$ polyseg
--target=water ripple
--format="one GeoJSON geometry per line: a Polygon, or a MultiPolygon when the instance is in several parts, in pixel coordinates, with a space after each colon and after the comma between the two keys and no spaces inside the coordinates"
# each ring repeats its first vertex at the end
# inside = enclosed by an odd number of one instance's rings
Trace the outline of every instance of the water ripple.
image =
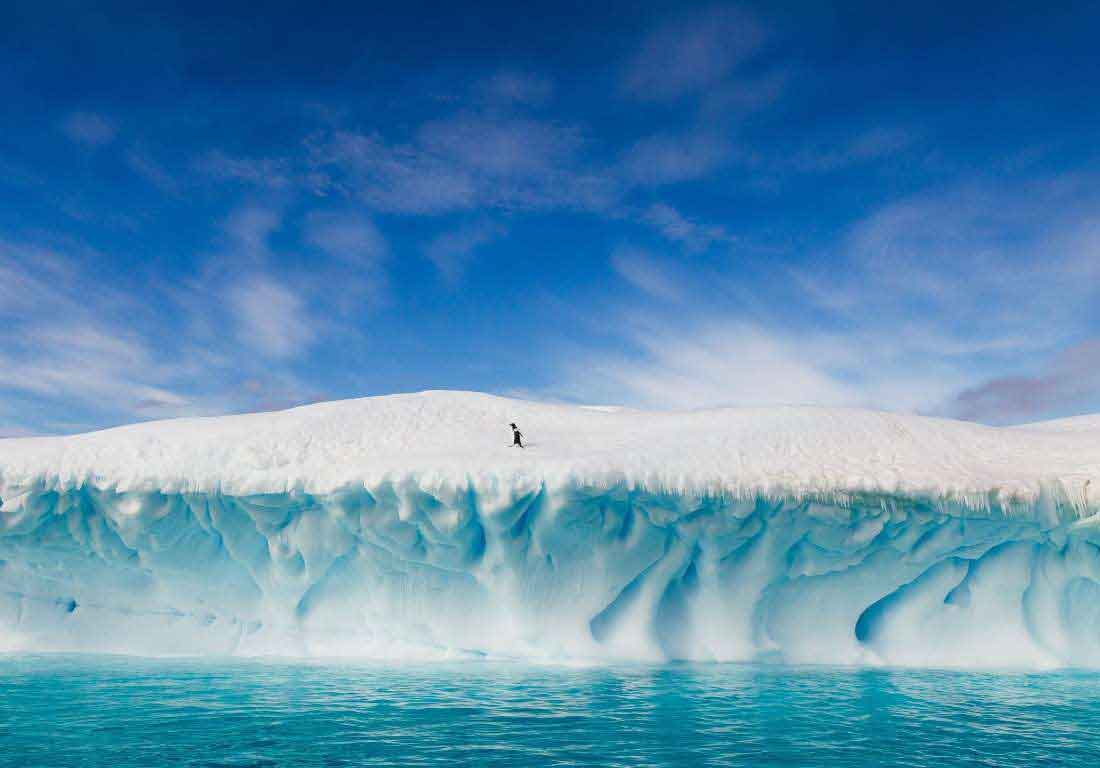
{"type": "Polygon", "coordinates": [[[680,766],[1039,766],[1100,766],[1100,675],[1082,672],[1038,674],[697,665],[630,666],[581,668],[480,663],[425,666],[365,666],[231,661],[158,661],[112,657],[15,657],[0,657],[0,767],[137,766],[487,766],[680,766]]]}

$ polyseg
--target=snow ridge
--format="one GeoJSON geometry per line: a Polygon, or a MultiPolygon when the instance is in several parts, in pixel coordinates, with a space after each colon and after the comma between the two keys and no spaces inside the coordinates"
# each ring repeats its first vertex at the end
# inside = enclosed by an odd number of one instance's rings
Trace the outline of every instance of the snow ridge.
{"type": "Polygon", "coordinates": [[[89,486],[101,489],[240,495],[295,492],[321,494],[411,480],[425,487],[628,486],[646,490],[717,495],[832,498],[861,492],[950,501],[968,508],[1035,503],[1047,486],[1083,514],[1096,507],[1100,475],[1100,422],[1081,420],[1088,428],[996,428],[956,421],[860,410],[801,407],[734,409],[665,413],[541,404],[466,392],[428,392],[316,404],[274,413],[153,422],[68,437],[0,440],[0,490],[39,486],[61,490],[89,486]],[[507,423],[517,421],[531,442],[530,450],[511,449],[507,423]]]}

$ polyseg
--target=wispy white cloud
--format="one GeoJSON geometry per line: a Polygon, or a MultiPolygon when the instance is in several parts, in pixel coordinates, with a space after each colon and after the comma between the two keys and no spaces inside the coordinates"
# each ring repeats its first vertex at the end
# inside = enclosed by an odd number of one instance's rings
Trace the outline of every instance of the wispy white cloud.
{"type": "Polygon", "coordinates": [[[560,377],[547,391],[585,400],[662,407],[796,403],[844,404],[933,413],[1000,423],[1053,416],[1100,406],[1100,354],[1092,325],[1100,298],[1100,201],[1087,176],[1019,181],[1011,186],[980,183],[934,192],[888,204],[855,224],[827,259],[798,268],[731,274],[698,269],[681,270],[644,252],[620,250],[611,255],[612,267],[651,301],[628,297],[604,307],[593,329],[610,338],[600,350],[563,345],[558,356],[560,377]]]}
{"type": "Polygon", "coordinates": [[[64,133],[71,141],[84,146],[93,148],[108,145],[114,141],[118,133],[118,129],[116,123],[105,116],[94,112],[74,112],[67,116],[62,123],[61,128],[64,133]]]}
{"type": "Polygon", "coordinates": [[[132,148],[126,152],[125,161],[128,167],[133,171],[162,192],[168,195],[175,196],[180,195],[180,184],[174,176],[159,162],[152,157],[146,150],[139,148],[132,148]]]}
{"type": "Polygon", "coordinates": [[[655,134],[639,140],[626,150],[621,161],[622,174],[630,183],[652,186],[676,183],[704,177],[719,168],[733,156],[733,147],[730,137],[721,132],[708,129],[694,129],[682,135],[655,134]]]}
{"type": "Polygon", "coordinates": [[[246,278],[229,289],[228,296],[237,324],[237,338],[242,346],[272,358],[287,358],[304,354],[316,337],[316,332],[303,301],[293,290],[266,275],[259,275],[246,278]]]}
{"type": "Polygon", "coordinates": [[[914,197],[885,206],[853,227],[845,243],[850,269],[816,276],[821,285],[837,285],[850,273],[868,297],[931,323],[953,325],[956,332],[973,339],[1045,337],[1044,329],[1054,329],[1063,335],[1080,326],[1081,310],[1096,298],[1100,279],[1100,260],[1089,236],[1100,216],[1100,201],[1087,178],[1022,181],[1003,187],[991,182],[979,182],[914,197]]]}
{"type": "Polygon", "coordinates": [[[496,222],[483,220],[441,234],[430,241],[425,247],[425,254],[435,266],[446,283],[455,287],[462,279],[471,259],[478,248],[504,235],[508,229],[496,222]]]}
{"type": "Polygon", "coordinates": [[[385,269],[390,255],[389,245],[374,221],[363,213],[355,210],[313,211],[305,218],[302,240],[328,255],[332,268],[319,270],[330,283],[329,293],[331,305],[345,313],[365,304],[372,308],[384,306],[390,301],[389,280],[385,269]]]}
{"type": "Polygon", "coordinates": [[[889,128],[877,127],[826,142],[816,142],[780,163],[798,172],[825,173],[859,164],[890,157],[912,146],[919,136],[913,129],[895,127],[889,128]]]}
{"type": "Polygon", "coordinates": [[[193,166],[196,171],[217,181],[233,181],[273,190],[284,190],[289,188],[296,182],[290,160],[283,158],[257,158],[233,156],[220,149],[213,149],[202,154],[194,160],[193,166]]]}
{"type": "Polygon", "coordinates": [[[380,231],[371,219],[361,213],[353,212],[313,211],[306,217],[304,240],[336,258],[349,263],[361,265],[375,265],[383,261],[388,255],[388,246],[380,231]]]}
{"type": "Polygon", "coordinates": [[[299,381],[292,366],[324,336],[349,338],[339,303],[352,295],[362,301],[367,263],[383,249],[363,220],[331,218],[322,222],[313,235],[327,249],[325,262],[306,272],[293,269],[284,253],[275,254],[268,238],[286,223],[276,210],[251,204],[229,216],[223,229],[223,247],[192,273],[162,282],[151,273],[114,271],[106,279],[101,267],[105,256],[72,242],[0,242],[0,322],[9,332],[0,335],[0,403],[27,402],[36,404],[34,411],[0,415],[0,430],[6,433],[73,431],[140,419],[209,414],[288,405],[324,397],[320,387],[299,381]]]}
{"type": "MultiPolygon", "coordinates": [[[[236,342],[245,352],[275,360],[289,360],[303,356],[319,335],[321,322],[311,311],[309,300],[316,288],[317,268],[310,273],[294,270],[284,262],[277,262],[269,241],[273,234],[285,226],[283,214],[275,208],[252,202],[233,210],[222,224],[227,247],[210,262],[201,283],[193,288],[189,300],[194,306],[208,304],[207,285],[218,285],[221,302],[235,331],[236,342]]],[[[352,259],[359,255],[343,249],[349,246],[363,245],[363,238],[372,234],[367,225],[319,215],[305,226],[305,239],[317,242],[322,248],[340,251],[342,257],[352,259]]]]}
{"type": "Polygon", "coordinates": [[[547,391],[586,401],[613,403],[655,408],[694,408],[723,406],[806,405],[840,405],[926,412],[969,380],[963,372],[935,361],[924,361],[923,367],[913,365],[913,357],[898,357],[883,335],[818,330],[779,322],[776,317],[751,312],[694,310],[686,297],[675,308],[675,314],[657,313],[642,319],[630,312],[616,314],[612,327],[616,330],[615,352],[587,350],[568,345],[560,350],[558,377],[547,391]]]}
{"type": "Polygon", "coordinates": [[[76,327],[68,325],[24,328],[25,345],[21,345],[27,356],[8,355],[4,362],[9,387],[26,393],[51,396],[71,396],[78,386],[83,398],[117,397],[120,392],[133,391],[133,387],[124,381],[124,372],[151,368],[149,351],[138,339],[126,336],[122,329],[103,327],[76,327]],[[34,354],[33,345],[51,350],[48,356],[34,354]]]}
{"type": "Polygon", "coordinates": [[[680,243],[689,251],[702,251],[717,243],[730,243],[736,239],[724,228],[716,225],[707,225],[687,217],[671,206],[665,203],[658,202],[649,206],[641,216],[644,220],[669,240],[680,243]]]}
{"type": "Polygon", "coordinates": [[[318,167],[340,174],[349,192],[359,197],[378,210],[412,214],[428,214],[445,212],[472,207],[477,199],[476,179],[457,165],[444,162],[411,146],[390,147],[380,136],[338,131],[314,148],[314,158],[318,167]]]}
{"type": "Polygon", "coordinates": [[[1092,240],[1100,214],[1100,201],[1087,177],[1027,180],[1006,186],[980,182],[906,199],[886,206],[855,225],[846,240],[843,261],[795,276],[804,296],[870,344],[893,351],[888,362],[901,378],[937,366],[941,380],[954,386],[923,404],[925,410],[987,421],[1035,418],[1079,406],[1085,400],[1080,387],[1092,392],[1093,404],[1100,404],[1100,387],[1070,361],[1081,361],[1092,348],[1079,343],[1089,332],[1089,309],[1100,301],[1100,241],[1092,240]],[[1035,372],[1019,374],[1021,367],[1035,372]]]}
{"type": "Polygon", "coordinates": [[[637,325],[629,324],[625,340],[631,352],[624,354],[585,355],[566,364],[566,381],[559,387],[589,401],[624,403],[641,407],[685,409],[728,405],[759,406],[786,404],[846,405],[861,403],[862,393],[829,371],[831,344],[827,339],[811,339],[805,335],[789,336],[749,324],[727,324],[681,328],[655,327],[648,322],[637,325]]]}
{"type": "Polygon", "coordinates": [[[236,258],[263,259],[269,254],[268,239],[279,227],[282,222],[279,211],[264,205],[249,204],[233,210],[226,219],[223,225],[223,229],[228,239],[230,251],[236,258]]]}
{"type": "Polygon", "coordinates": [[[620,245],[612,254],[611,264],[615,271],[633,287],[655,298],[670,301],[677,301],[683,297],[681,281],[674,277],[669,268],[659,262],[649,253],[640,249],[620,245]]]}
{"type": "MultiPolygon", "coordinates": [[[[63,403],[69,408],[76,406],[115,418],[169,415],[202,412],[202,405],[174,390],[173,381],[180,368],[156,353],[157,347],[137,330],[148,313],[146,303],[110,284],[97,285],[93,291],[95,254],[85,259],[75,246],[47,247],[31,244],[5,242],[0,249],[0,318],[11,333],[0,336],[0,369],[5,371],[0,391],[63,403]]],[[[6,427],[34,431],[29,424],[6,427]]]]}
{"type": "Polygon", "coordinates": [[[759,50],[767,38],[767,32],[759,21],[744,10],[730,6],[719,6],[672,19],[651,32],[626,67],[622,80],[623,90],[635,98],[648,101],[669,101],[713,87],[725,78],[740,64],[759,50]]]}
{"type": "Polygon", "coordinates": [[[327,176],[329,187],[352,195],[378,211],[406,214],[434,215],[476,208],[606,210],[620,196],[619,181],[609,174],[585,169],[578,156],[584,141],[573,125],[508,116],[462,113],[423,123],[407,143],[390,143],[378,135],[341,131],[315,136],[310,144],[313,173],[327,176]]]}
{"type": "MultiPolygon", "coordinates": [[[[389,245],[374,221],[359,208],[347,207],[314,210],[299,218],[290,217],[278,208],[254,202],[233,210],[223,224],[225,247],[209,261],[200,282],[189,290],[186,302],[201,306],[206,299],[207,285],[219,285],[219,293],[236,329],[237,343],[261,355],[287,361],[304,357],[316,341],[325,336],[359,335],[354,318],[389,305],[390,297],[387,267],[390,255],[389,245]],[[276,234],[282,240],[276,245],[271,241],[276,234]]],[[[208,336],[214,333],[207,322],[200,322],[208,336]]]]}
{"type": "Polygon", "coordinates": [[[572,126],[521,118],[504,119],[468,114],[461,114],[446,119],[430,121],[419,127],[418,144],[426,154],[438,158],[451,160],[463,168],[501,178],[518,177],[544,173],[572,159],[580,145],[579,135],[572,126]]]}

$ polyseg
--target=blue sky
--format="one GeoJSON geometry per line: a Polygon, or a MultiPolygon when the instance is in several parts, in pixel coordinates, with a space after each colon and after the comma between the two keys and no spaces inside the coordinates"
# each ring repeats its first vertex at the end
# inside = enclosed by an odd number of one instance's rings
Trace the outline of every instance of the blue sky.
{"type": "Polygon", "coordinates": [[[833,4],[531,3],[442,8],[435,4],[201,3],[17,3],[6,4],[0,34],[0,435],[65,433],[145,419],[277,408],[318,400],[434,388],[473,389],[540,399],[664,408],[797,403],[856,405],[1007,423],[1100,410],[1100,64],[1097,4],[833,4]]]}

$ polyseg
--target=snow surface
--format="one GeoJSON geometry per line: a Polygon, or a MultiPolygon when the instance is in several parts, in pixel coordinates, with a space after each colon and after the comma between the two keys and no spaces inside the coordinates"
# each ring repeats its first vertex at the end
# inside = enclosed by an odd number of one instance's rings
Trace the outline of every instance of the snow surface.
{"type": "Polygon", "coordinates": [[[697,493],[800,495],[876,492],[916,497],[955,497],[981,505],[989,494],[1035,501],[1044,482],[1059,483],[1070,500],[1085,504],[1086,480],[1100,486],[1100,420],[1056,421],[1057,428],[995,428],[964,422],[854,409],[798,407],[711,410],[667,413],[543,404],[465,392],[439,391],[322,403],[279,412],[152,422],[75,436],[0,440],[0,482],[10,487],[40,484],[57,490],[90,486],[102,489],[221,493],[236,495],[298,491],[319,494],[413,477],[424,486],[517,484],[600,485],[623,482],[629,486],[697,493]],[[511,448],[508,422],[517,421],[530,444],[525,452],[511,448]]]}
{"type": "Polygon", "coordinates": [[[848,409],[789,408],[660,413],[538,404],[471,393],[430,392],[314,405],[276,413],[149,423],[78,436],[0,440],[0,650],[368,657],[372,658],[679,659],[956,666],[1100,666],[1100,421],[1093,417],[1012,429],[848,409]],[[531,448],[510,449],[510,420],[522,427],[531,448]]]}

